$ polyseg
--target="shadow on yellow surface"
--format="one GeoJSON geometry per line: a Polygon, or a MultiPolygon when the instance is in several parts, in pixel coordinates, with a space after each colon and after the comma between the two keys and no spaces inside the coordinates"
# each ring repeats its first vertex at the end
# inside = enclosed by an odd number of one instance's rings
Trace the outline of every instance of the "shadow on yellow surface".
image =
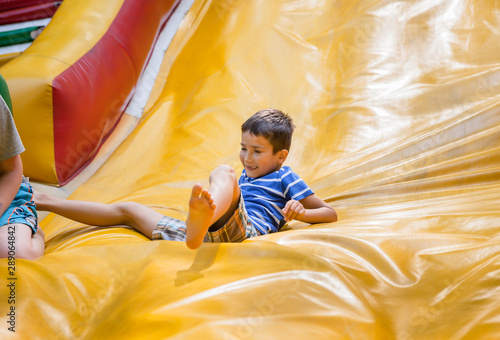
{"type": "MultiPolygon", "coordinates": [[[[168,50],[144,116],[138,127],[94,176],[69,198],[104,202],[137,201],[173,217],[185,218],[190,187],[196,182],[205,183],[211,169],[224,162],[239,169],[240,124],[255,111],[268,106],[281,109],[293,116],[297,127],[288,164],[340,214],[338,223],[309,226],[293,222],[286,231],[249,240],[240,244],[206,244],[196,251],[188,250],[184,243],[151,241],[127,228],[95,228],[50,215],[41,224],[47,236],[47,254],[35,262],[17,261],[16,329],[22,338],[80,339],[337,339],[490,339],[499,337],[500,203],[500,80],[499,9],[493,2],[407,1],[212,1],[196,1],[168,50]]],[[[0,338],[9,336],[6,313],[2,312],[0,338]]],[[[1,285],[2,297],[9,288],[1,285]]],[[[0,263],[3,273],[8,265],[0,263]]]]}

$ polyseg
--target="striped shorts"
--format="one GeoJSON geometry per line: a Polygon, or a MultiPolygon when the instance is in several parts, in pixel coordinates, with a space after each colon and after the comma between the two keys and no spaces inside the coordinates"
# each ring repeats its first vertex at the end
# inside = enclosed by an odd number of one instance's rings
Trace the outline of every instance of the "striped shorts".
{"type": "MultiPolygon", "coordinates": [[[[246,239],[260,235],[249,219],[244,205],[243,198],[240,196],[240,202],[238,207],[225,225],[217,231],[209,232],[205,235],[204,242],[212,243],[231,242],[241,242],[246,239]]],[[[183,221],[173,218],[167,216],[163,216],[158,223],[152,234],[152,240],[161,240],[184,241],[186,240],[186,225],[183,221]]]]}

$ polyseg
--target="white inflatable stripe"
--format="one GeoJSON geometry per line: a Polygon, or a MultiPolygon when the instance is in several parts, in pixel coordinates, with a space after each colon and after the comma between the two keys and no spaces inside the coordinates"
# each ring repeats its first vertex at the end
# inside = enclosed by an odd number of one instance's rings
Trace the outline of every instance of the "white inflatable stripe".
{"type": "Polygon", "coordinates": [[[194,0],[182,0],[175,9],[159,36],[147,65],[137,84],[135,92],[129,104],[125,110],[126,113],[138,118],[142,116],[147,101],[159,72],[165,53],[169,46],[182,21],[192,6],[194,0]]]}

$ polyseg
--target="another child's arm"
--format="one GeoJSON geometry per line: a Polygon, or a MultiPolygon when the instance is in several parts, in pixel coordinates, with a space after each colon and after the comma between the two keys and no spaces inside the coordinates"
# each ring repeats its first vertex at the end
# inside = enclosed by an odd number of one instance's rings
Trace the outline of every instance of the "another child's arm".
{"type": "Polygon", "coordinates": [[[5,212],[12,202],[20,187],[21,186],[23,170],[21,159],[22,158],[18,155],[5,160],[0,162],[0,216],[5,212]]]}
{"type": "Polygon", "coordinates": [[[299,201],[293,200],[289,200],[282,211],[285,221],[297,220],[308,223],[320,223],[333,222],[337,221],[337,215],[335,210],[315,194],[312,194],[299,201]]]}

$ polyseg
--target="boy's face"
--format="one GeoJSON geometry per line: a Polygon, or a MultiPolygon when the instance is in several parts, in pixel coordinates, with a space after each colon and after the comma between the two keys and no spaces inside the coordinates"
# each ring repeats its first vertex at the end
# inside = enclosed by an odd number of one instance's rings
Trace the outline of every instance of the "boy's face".
{"type": "Polygon", "coordinates": [[[265,137],[254,135],[247,131],[242,133],[242,138],[240,154],[240,160],[245,169],[247,176],[251,178],[258,178],[266,175],[272,172],[279,170],[286,159],[288,151],[284,149],[273,155],[273,148],[269,141],[265,137]]]}

